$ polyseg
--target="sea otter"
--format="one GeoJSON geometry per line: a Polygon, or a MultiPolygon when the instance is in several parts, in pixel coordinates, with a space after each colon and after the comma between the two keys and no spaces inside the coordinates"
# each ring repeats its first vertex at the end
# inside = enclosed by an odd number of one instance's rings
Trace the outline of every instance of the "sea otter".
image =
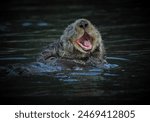
{"type": "Polygon", "coordinates": [[[73,67],[76,66],[91,66],[98,67],[105,63],[106,62],[105,57],[105,51],[103,41],[100,33],[96,28],[89,20],[85,19],[78,19],[67,27],[64,31],[65,32],[61,35],[60,39],[54,42],[49,45],[41,52],[39,57],[38,57],[37,61],[40,62],[51,65],[60,65],[73,67]]]}

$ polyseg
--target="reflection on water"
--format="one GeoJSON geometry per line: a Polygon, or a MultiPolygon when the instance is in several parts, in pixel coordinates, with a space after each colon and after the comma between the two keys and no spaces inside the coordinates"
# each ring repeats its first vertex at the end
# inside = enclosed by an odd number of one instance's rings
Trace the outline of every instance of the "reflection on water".
{"type": "MultiPolygon", "coordinates": [[[[139,101],[149,94],[148,80],[147,82],[150,51],[150,36],[148,32],[150,25],[148,18],[145,17],[148,15],[145,9],[138,6],[134,7],[126,6],[119,6],[116,4],[110,5],[105,3],[104,6],[99,7],[94,4],[88,5],[78,5],[74,4],[67,6],[54,4],[54,6],[49,5],[42,7],[38,6],[38,4],[34,6],[24,6],[23,4],[20,6],[10,7],[4,15],[4,12],[0,22],[0,55],[1,83],[0,92],[2,97],[20,97],[25,96],[36,97],[34,96],[46,97],[49,101],[53,100],[53,97],[61,98],[63,96],[67,97],[71,101],[76,100],[71,97],[96,97],[99,103],[105,103],[111,104],[113,100],[115,104],[121,101],[134,104],[134,101],[139,101]],[[73,70],[64,70],[59,67],[51,67],[38,63],[34,63],[38,54],[44,46],[59,38],[66,26],[78,18],[86,18],[93,22],[101,32],[105,45],[107,53],[107,61],[110,62],[101,69],[97,68],[89,69],[82,69],[79,67],[73,70]],[[24,73],[29,68],[35,69],[36,73],[34,74],[30,73],[25,76],[17,76],[13,67],[9,68],[11,71],[11,75],[5,76],[8,72],[5,68],[16,64],[23,65],[25,68],[24,73]],[[145,12],[144,15],[141,13],[145,12]]],[[[88,98],[83,100],[79,99],[80,103],[88,103],[88,98]]]]}

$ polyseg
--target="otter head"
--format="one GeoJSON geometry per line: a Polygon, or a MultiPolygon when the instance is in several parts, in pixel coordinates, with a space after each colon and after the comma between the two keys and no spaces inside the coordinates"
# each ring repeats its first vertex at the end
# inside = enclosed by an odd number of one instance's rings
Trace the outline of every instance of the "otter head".
{"type": "Polygon", "coordinates": [[[63,42],[63,45],[65,49],[68,49],[68,51],[71,51],[75,49],[80,52],[84,54],[90,53],[94,51],[95,49],[101,45],[102,41],[101,36],[99,32],[94,26],[91,22],[86,19],[79,19],[77,20],[73,23],[68,26],[65,30],[63,35],[61,36],[61,40],[66,42],[63,42]]]}

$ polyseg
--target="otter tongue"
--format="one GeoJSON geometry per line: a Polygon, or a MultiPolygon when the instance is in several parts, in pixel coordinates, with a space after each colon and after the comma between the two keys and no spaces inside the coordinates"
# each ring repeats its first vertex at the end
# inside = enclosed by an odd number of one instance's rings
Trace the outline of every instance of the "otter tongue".
{"type": "Polygon", "coordinates": [[[84,40],[83,44],[85,49],[87,49],[87,50],[92,48],[92,45],[90,41],[88,40],[84,40]]]}

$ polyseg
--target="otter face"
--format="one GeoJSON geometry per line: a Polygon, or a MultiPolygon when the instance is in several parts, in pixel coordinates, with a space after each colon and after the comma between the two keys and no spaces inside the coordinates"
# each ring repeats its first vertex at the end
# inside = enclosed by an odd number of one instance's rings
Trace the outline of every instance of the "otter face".
{"type": "MultiPolygon", "coordinates": [[[[101,36],[97,29],[91,24],[91,22],[86,19],[79,19],[77,20],[66,28],[64,32],[64,34],[65,36],[62,36],[63,40],[69,41],[68,42],[70,46],[72,44],[75,49],[83,53],[88,53],[93,52],[96,48],[96,47],[100,46],[101,42],[102,41],[101,36]],[[65,39],[63,38],[65,37],[65,39]]],[[[66,48],[68,48],[67,46],[66,48]]]]}

